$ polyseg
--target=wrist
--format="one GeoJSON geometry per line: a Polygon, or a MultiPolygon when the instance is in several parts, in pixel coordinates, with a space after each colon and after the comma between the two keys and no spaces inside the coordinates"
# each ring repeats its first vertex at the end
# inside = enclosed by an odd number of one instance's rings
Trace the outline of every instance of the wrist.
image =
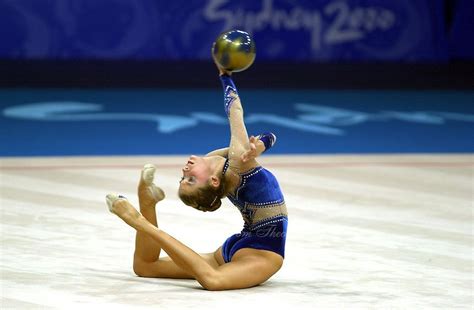
{"type": "Polygon", "coordinates": [[[228,117],[230,117],[230,110],[234,102],[238,97],[238,93],[235,85],[232,79],[229,75],[223,74],[225,75],[220,75],[221,85],[222,83],[224,94],[224,103],[225,111],[228,117]]]}
{"type": "Polygon", "coordinates": [[[258,136],[260,142],[262,142],[264,150],[262,151],[264,152],[268,150],[273,147],[273,146],[276,141],[276,137],[273,133],[269,132],[267,132],[258,136]]]}

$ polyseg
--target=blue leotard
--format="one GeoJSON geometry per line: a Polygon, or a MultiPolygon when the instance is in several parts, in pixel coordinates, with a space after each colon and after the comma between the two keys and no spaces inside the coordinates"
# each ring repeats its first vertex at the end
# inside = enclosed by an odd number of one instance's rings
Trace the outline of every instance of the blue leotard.
{"type": "Polygon", "coordinates": [[[243,229],[240,234],[235,234],[227,239],[222,246],[222,252],[224,260],[226,263],[231,261],[233,255],[239,250],[243,248],[249,248],[266,250],[274,252],[284,257],[285,244],[288,220],[287,211],[283,195],[280,189],[278,182],[275,177],[271,172],[260,166],[259,166],[247,172],[239,174],[241,180],[239,186],[233,194],[227,196],[238,209],[241,213],[245,223],[243,229]]]}

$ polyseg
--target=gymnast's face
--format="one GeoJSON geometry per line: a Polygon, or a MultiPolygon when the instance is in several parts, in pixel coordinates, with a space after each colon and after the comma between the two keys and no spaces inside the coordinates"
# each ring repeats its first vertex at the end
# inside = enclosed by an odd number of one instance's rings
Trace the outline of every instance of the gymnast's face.
{"type": "Polygon", "coordinates": [[[211,174],[210,163],[208,157],[200,157],[193,155],[188,159],[186,164],[182,169],[183,176],[180,181],[179,191],[183,191],[187,192],[192,191],[201,186],[206,185],[211,174]]]}
{"type": "Polygon", "coordinates": [[[178,192],[179,197],[185,204],[201,211],[213,211],[219,208],[221,204],[221,202],[216,191],[219,190],[221,183],[219,178],[215,175],[216,169],[219,169],[219,163],[223,158],[218,156],[201,157],[195,156],[191,156],[182,170],[183,176],[180,181],[180,184],[178,192]],[[210,188],[215,186],[215,189],[210,188]]]}

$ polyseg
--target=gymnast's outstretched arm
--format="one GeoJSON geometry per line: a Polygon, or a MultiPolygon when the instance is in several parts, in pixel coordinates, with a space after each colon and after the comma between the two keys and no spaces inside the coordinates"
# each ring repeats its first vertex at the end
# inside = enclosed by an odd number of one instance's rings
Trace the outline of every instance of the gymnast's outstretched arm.
{"type": "Polygon", "coordinates": [[[238,94],[237,89],[231,77],[231,73],[220,69],[220,77],[224,92],[224,105],[225,111],[229,119],[229,122],[231,133],[230,145],[228,151],[228,156],[231,166],[245,171],[258,165],[258,164],[255,158],[260,154],[256,144],[257,140],[262,141],[264,146],[260,145],[260,150],[262,152],[271,147],[277,139],[273,133],[266,133],[260,136],[259,139],[254,138],[251,142],[248,137],[247,130],[244,121],[244,113],[240,98],[238,94]]]}

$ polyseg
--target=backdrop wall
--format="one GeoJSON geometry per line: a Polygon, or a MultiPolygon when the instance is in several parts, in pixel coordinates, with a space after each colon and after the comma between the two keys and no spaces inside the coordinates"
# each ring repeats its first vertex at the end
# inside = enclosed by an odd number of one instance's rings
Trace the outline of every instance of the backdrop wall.
{"type": "MultiPolygon", "coordinates": [[[[218,34],[229,29],[240,28],[253,34],[257,43],[259,60],[326,61],[400,61],[445,61],[448,57],[448,41],[444,18],[444,0],[260,0],[233,1],[227,0],[181,0],[167,1],[145,0],[52,0],[46,1],[24,0],[2,0],[0,4],[0,27],[2,34],[2,43],[0,47],[0,59],[115,59],[164,60],[209,59],[210,46],[218,34]]],[[[458,14],[460,20],[467,7],[472,7],[472,1],[466,0],[458,14]]],[[[462,22],[456,31],[457,36],[466,34],[462,22]]]]}

